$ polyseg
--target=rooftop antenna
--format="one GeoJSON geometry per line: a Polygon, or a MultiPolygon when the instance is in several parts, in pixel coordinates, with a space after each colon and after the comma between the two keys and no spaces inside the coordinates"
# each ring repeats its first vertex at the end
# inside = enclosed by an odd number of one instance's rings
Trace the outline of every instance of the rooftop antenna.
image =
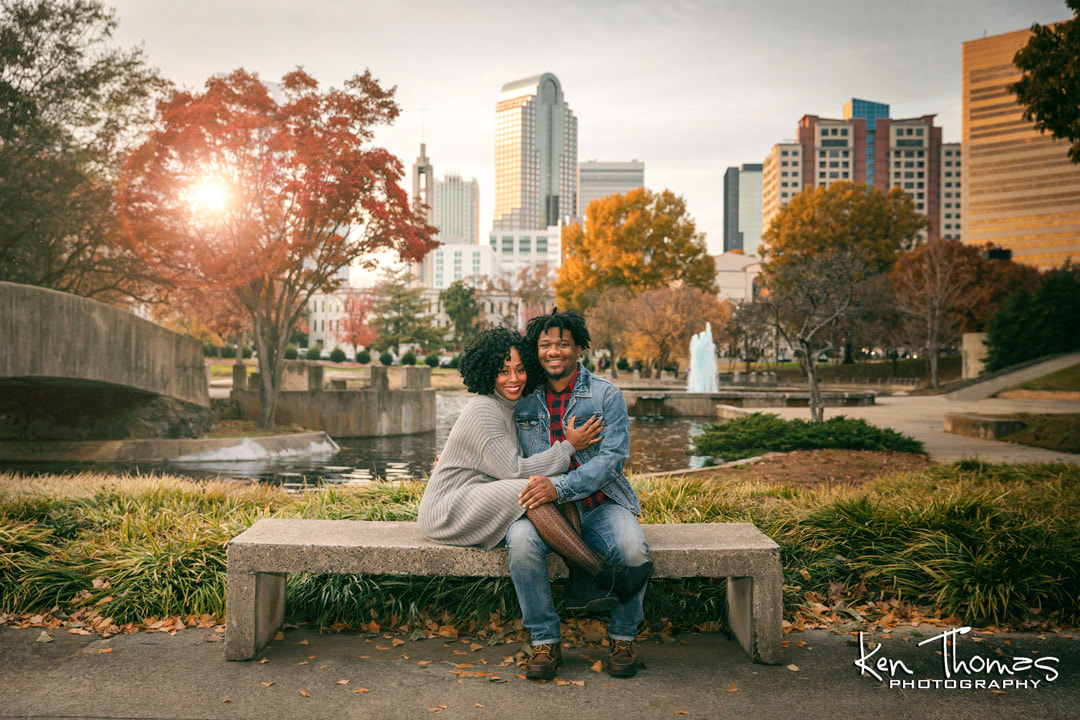
{"type": "Polygon", "coordinates": [[[421,118],[421,122],[422,126],[421,131],[421,141],[425,143],[425,114],[429,109],[425,107],[420,107],[421,118]]]}

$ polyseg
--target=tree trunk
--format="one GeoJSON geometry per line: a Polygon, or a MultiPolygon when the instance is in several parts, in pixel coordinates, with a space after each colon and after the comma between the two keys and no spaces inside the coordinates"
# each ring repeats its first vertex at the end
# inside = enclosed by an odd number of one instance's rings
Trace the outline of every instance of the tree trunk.
{"type": "Polygon", "coordinates": [[[934,388],[940,388],[939,367],[938,356],[939,352],[937,347],[930,347],[928,350],[928,359],[930,370],[931,381],[934,388]]]}
{"type": "Polygon", "coordinates": [[[802,342],[804,355],[804,371],[807,377],[809,394],[808,403],[812,422],[823,422],[823,403],[818,382],[816,352],[812,352],[807,342],[802,342]]]}
{"type": "Polygon", "coordinates": [[[611,366],[610,368],[612,380],[618,377],[617,372],[617,360],[614,348],[608,347],[611,366]]]}

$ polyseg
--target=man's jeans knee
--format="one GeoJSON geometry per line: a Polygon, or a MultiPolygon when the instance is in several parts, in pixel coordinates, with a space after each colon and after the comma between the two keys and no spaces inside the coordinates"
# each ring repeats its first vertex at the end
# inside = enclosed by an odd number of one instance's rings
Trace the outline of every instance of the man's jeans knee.
{"type": "MultiPolygon", "coordinates": [[[[590,546],[603,553],[610,562],[635,567],[648,561],[648,546],[642,529],[636,517],[628,510],[617,503],[609,501],[582,514],[583,537],[590,546]]],[[[631,641],[635,639],[639,628],[644,619],[643,602],[646,586],[643,586],[633,598],[616,606],[611,612],[608,633],[614,639],[631,641]]]]}
{"type": "Polygon", "coordinates": [[[559,616],[555,610],[550,582],[548,578],[546,556],[550,549],[527,518],[523,517],[511,524],[505,536],[511,575],[522,612],[524,627],[530,632],[532,644],[557,643],[560,639],[560,627],[559,616]]]}

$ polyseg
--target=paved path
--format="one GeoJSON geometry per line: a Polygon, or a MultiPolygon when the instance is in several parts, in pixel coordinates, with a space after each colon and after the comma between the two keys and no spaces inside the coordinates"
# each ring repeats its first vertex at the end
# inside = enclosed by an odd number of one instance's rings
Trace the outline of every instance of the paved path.
{"type": "MultiPolygon", "coordinates": [[[[951,720],[986,720],[990,718],[1075,718],[1080,688],[1080,638],[1029,634],[987,636],[977,644],[962,636],[960,658],[1039,658],[1058,673],[1030,670],[1005,678],[1039,680],[1039,686],[945,690],[940,640],[919,648],[918,643],[942,631],[922,626],[920,636],[911,636],[912,628],[897,629],[870,661],[871,667],[883,656],[902,661],[912,676],[897,668],[898,679],[942,681],[936,688],[891,689],[853,665],[861,655],[857,637],[816,631],[788,635],[782,666],[750,664],[735,643],[718,634],[679,636],[666,643],[647,639],[638,652],[646,667],[633,679],[618,680],[589,670],[592,663],[607,656],[598,645],[567,649],[560,678],[580,685],[530,682],[515,676],[521,670],[497,667],[519,645],[501,645],[470,653],[468,643],[425,640],[392,647],[390,640],[347,634],[322,636],[305,629],[289,631],[262,654],[269,662],[226,663],[221,642],[206,642],[217,634],[196,628],[175,634],[136,634],[104,640],[56,631],[52,644],[35,643],[41,629],[0,629],[0,718],[222,719],[417,718],[579,718],[583,720],[681,718],[947,718],[951,720]],[[494,672],[503,682],[451,672],[494,672]]],[[[985,680],[1002,677],[982,672],[970,677],[985,680]]]]}
{"type": "MultiPolygon", "coordinates": [[[[970,401],[951,400],[943,396],[884,396],[877,398],[876,405],[857,407],[825,407],[825,418],[840,415],[864,419],[876,425],[892,428],[922,441],[931,458],[942,463],[968,458],[976,458],[995,463],[1050,462],[1080,463],[1080,455],[1023,446],[1011,443],[967,437],[944,432],[944,413],[951,412],[1000,414],[1022,412],[1031,413],[1080,413],[1080,402],[1062,401],[1011,400],[993,398],[970,401]]],[[[762,411],[775,413],[785,418],[809,419],[809,410],[805,408],[769,408],[762,411]]]]}
{"type": "Polygon", "coordinates": [[[1080,363],[1080,352],[1059,355],[1048,360],[1008,373],[972,384],[948,394],[949,399],[962,400],[979,400],[990,397],[1001,391],[1056,372],[1080,363]]]}

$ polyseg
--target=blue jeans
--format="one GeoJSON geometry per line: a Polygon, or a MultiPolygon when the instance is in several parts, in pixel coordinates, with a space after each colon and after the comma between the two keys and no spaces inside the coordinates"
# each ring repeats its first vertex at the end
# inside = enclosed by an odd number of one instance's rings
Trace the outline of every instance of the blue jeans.
{"type": "MultiPolygon", "coordinates": [[[[506,540],[511,576],[522,612],[524,627],[530,631],[532,644],[558,643],[560,639],[560,620],[554,606],[551,587],[547,572],[546,555],[551,551],[527,517],[522,517],[511,525],[507,532],[506,540]]],[[[580,507],[583,537],[587,544],[611,562],[632,567],[648,561],[648,547],[641,527],[634,515],[616,502],[610,501],[584,512],[580,507]]],[[[633,641],[643,620],[643,601],[645,590],[644,585],[633,598],[616,606],[611,612],[608,629],[611,639],[633,641]]]]}

